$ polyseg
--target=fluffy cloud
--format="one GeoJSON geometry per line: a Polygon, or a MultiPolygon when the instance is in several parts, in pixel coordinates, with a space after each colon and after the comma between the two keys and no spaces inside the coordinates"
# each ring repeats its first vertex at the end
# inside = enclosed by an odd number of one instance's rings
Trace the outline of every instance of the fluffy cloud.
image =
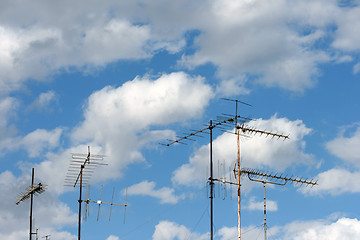
{"type": "MultiPolygon", "coordinates": [[[[290,139],[284,141],[263,136],[255,135],[248,137],[241,137],[241,155],[242,161],[241,165],[244,167],[276,169],[278,171],[282,171],[293,164],[313,163],[313,156],[305,153],[305,141],[302,139],[311,132],[311,129],[307,128],[304,123],[300,120],[291,121],[285,118],[278,118],[276,115],[267,120],[261,119],[254,120],[248,123],[248,125],[257,129],[269,129],[274,132],[290,134],[290,139]]],[[[207,169],[209,158],[209,145],[204,145],[197,150],[190,158],[188,163],[183,165],[174,171],[172,180],[176,183],[188,185],[194,182],[206,178],[204,169],[207,169]]],[[[223,162],[227,167],[234,166],[237,156],[237,143],[235,135],[225,133],[217,137],[213,142],[213,156],[214,162],[218,161],[223,162]]],[[[220,176],[215,168],[215,177],[220,176]]]]}
{"type": "Polygon", "coordinates": [[[63,130],[62,128],[57,128],[53,130],[38,129],[22,137],[15,137],[11,136],[7,138],[2,140],[5,145],[0,149],[10,151],[14,151],[20,149],[25,149],[31,158],[37,157],[46,150],[50,151],[58,146],[63,130]]]}
{"type": "MultiPolygon", "coordinates": [[[[256,202],[254,197],[251,197],[249,201],[245,207],[243,208],[250,210],[263,210],[264,208],[264,203],[265,202],[261,201],[256,202]]],[[[277,211],[278,209],[277,202],[270,200],[267,199],[266,202],[266,210],[269,211],[277,211]]]]}
{"type": "Polygon", "coordinates": [[[104,153],[109,156],[107,160],[112,167],[111,171],[103,172],[103,176],[108,178],[119,176],[119,171],[124,168],[128,164],[134,162],[145,161],[139,149],[149,143],[160,140],[173,137],[174,133],[168,130],[147,130],[151,125],[168,124],[174,122],[181,122],[201,115],[205,107],[213,96],[211,87],[205,83],[204,79],[200,77],[193,77],[181,72],[176,73],[166,74],[160,76],[157,80],[152,80],[147,77],[134,79],[117,88],[108,87],[96,92],[90,96],[84,114],[85,119],[73,132],[72,137],[75,142],[90,142],[95,146],[99,145],[103,147],[104,153]]]}
{"type": "Polygon", "coordinates": [[[358,171],[352,172],[348,170],[341,168],[334,168],[329,170],[328,170],[319,174],[314,178],[318,180],[319,185],[311,188],[301,188],[300,190],[305,193],[312,194],[328,194],[337,195],[342,194],[347,192],[354,193],[360,193],[360,187],[357,183],[360,179],[360,172],[358,171]]]}
{"type": "MultiPolygon", "coordinates": [[[[271,0],[267,2],[259,1],[225,1],[214,0],[199,3],[187,0],[182,0],[168,5],[164,0],[136,3],[132,1],[121,1],[108,0],[101,3],[89,3],[82,0],[75,3],[64,0],[61,6],[55,3],[45,5],[40,2],[30,4],[22,3],[21,9],[16,3],[5,4],[1,10],[0,31],[2,42],[0,49],[0,92],[8,92],[18,88],[24,80],[29,78],[42,79],[62,69],[77,67],[83,70],[92,67],[98,67],[122,59],[132,60],[152,57],[159,50],[165,50],[171,53],[179,53],[188,43],[186,33],[197,31],[194,42],[195,52],[184,54],[182,61],[185,66],[194,67],[208,63],[214,64],[218,69],[219,76],[228,82],[222,84],[223,88],[236,82],[228,80],[237,76],[246,74],[255,77],[259,83],[269,86],[277,86],[294,91],[301,91],[314,85],[319,74],[318,65],[332,59],[326,52],[332,52],[334,48],[350,52],[359,50],[359,34],[351,27],[359,21],[359,7],[341,8],[336,0],[294,1],[271,0]],[[324,39],[330,39],[329,46],[322,44],[326,51],[320,49],[316,44],[324,39]]],[[[245,81],[236,83],[238,88],[244,90],[245,81]]]]}
{"type": "Polygon", "coordinates": [[[162,204],[164,203],[175,204],[181,199],[185,197],[181,196],[178,196],[174,195],[174,189],[169,188],[167,187],[163,187],[159,189],[155,189],[156,185],[156,182],[143,181],[139,183],[128,187],[127,193],[130,195],[138,195],[149,196],[154,197],[159,199],[162,204]]]}
{"type": "Polygon", "coordinates": [[[343,239],[345,240],[356,239],[360,237],[360,229],[359,231],[360,221],[357,219],[341,218],[334,222],[330,222],[321,220],[317,221],[305,222],[294,222],[284,226],[282,230],[285,234],[280,238],[285,239],[289,239],[298,240],[302,239],[320,240],[330,240],[343,239]]]}
{"type": "Polygon", "coordinates": [[[179,225],[173,222],[167,221],[162,221],[160,222],[155,227],[155,231],[152,237],[153,240],[176,240],[174,239],[183,240],[190,239],[203,240],[208,239],[208,234],[204,234],[192,233],[189,229],[182,225],[179,225]]]}
{"type": "Polygon", "coordinates": [[[211,18],[201,24],[202,33],[196,38],[195,43],[199,50],[192,54],[183,57],[182,64],[192,67],[208,63],[212,63],[218,67],[220,77],[226,78],[242,74],[249,74],[257,77],[259,82],[268,86],[279,86],[294,91],[301,91],[312,86],[318,74],[318,63],[331,60],[326,53],[319,50],[315,51],[309,51],[307,46],[312,46],[315,42],[323,37],[321,22],[325,25],[332,23],[329,13],[339,12],[334,1],[297,1],[289,3],[285,1],[274,0],[269,2],[255,1],[244,1],[240,2],[234,1],[227,2],[219,1],[212,1],[207,13],[211,18]],[[297,30],[305,27],[305,25],[315,28],[311,33],[304,34],[297,30]],[[299,22],[305,24],[294,27],[291,23],[299,22]],[[308,9],[300,12],[299,9],[308,9]]]}
{"type": "Polygon", "coordinates": [[[357,126],[356,130],[350,135],[352,136],[345,136],[345,131],[346,131],[348,127],[343,128],[338,137],[328,142],[326,145],[327,150],[334,155],[345,161],[354,165],[358,167],[360,167],[360,150],[358,146],[360,145],[360,128],[359,124],[355,124],[355,126],[357,126]]]}
{"type": "MultiPolygon", "coordinates": [[[[3,203],[0,207],[0,238],[3,239],[19,240],[28,237],[29,231],[29,200],[22,202],[18,205],[15,204],[18,194],[25,191],[31,182],[31,177],[28,175],[24,175],[18,178],[8,171],[0,173],[0,190],[2,193],[2,197],[3,203]]],[[[55,198],[49,192],[45,191],[44,193],[35,197],[34,200],[33,216],[36,221],[34,221],[35,225],[34,228],[41,228],[42,234],[46,234],[51,232],[51,235],[60,239],[75,239],[75,236],[61,230],[61,227],[70,224],[76,223],[76,214],[72,213],[69,207],[55,198]]]]}

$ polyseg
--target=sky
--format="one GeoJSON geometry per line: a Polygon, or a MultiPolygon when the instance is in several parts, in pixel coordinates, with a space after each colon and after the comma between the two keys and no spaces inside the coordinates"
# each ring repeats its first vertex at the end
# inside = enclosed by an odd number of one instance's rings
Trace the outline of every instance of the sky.
{"type": "MultiPolygon", "coordinates": [[[[235,103],[221,98],[237,99],[251,105],[238,104],[237,113],[248,119],[245,126],[290,136],[285,140],[251,134],[241,135],[241,167],[311,179],[319,184],[313,187],[290,184],[283,186],[266,184],[268,239],[309,239],[313,240],[360,239],[359,200],[360,162],[360,95],[360,0],[340,0],[184,0],[170,1],[159,0],[41,1],[0,1],[0,188],[2,203],[0,207],[0,239],[15,240],[26,239],[29,235],[29,199],[16,206],[17,197],[31,184],[31,169],[35,168],[35,182],[47,185],[46,191],[34,198],[33,218],[40,239],[50,234],[50,239],[62,240],[77,239],[79,188],[64,186],[65,178],[74,153],[86,154],[89,146],[92,154],[104,155],[106,165],[98,166],[89,180],[89,200],[110,202],[114,190],[114,202],[128,205],[125,212],[123,206],[113,206],[110,219],[110,207],[102,204],[97,222],[98,204],[88,204],[89,214],[86,220],[82,219],[81,239],[96,240],[148,239],[153,240],[201,240],[210,238],[209,163],[209,135],[203,134],[182,144],[160,145],[206,127],[210,121],[224,114],[235,115],[235,103]]],[[[241,213],[242,239],[263,239],[263,184],[250,181],[244,174],[241,179],[241,213]]],[[[214,240],[237,239],[237,199],[235,186],[216,183],[214,198],[214,240]]],[[[232,173],[237,154],[236,136],[215,127],[213,133],[214,177],[235,181],[232,173]]],[[[233,125],[226,128],[233,133],[233,125]]],[[[84,186],[83,195],[88,191],[84,186]]]]}

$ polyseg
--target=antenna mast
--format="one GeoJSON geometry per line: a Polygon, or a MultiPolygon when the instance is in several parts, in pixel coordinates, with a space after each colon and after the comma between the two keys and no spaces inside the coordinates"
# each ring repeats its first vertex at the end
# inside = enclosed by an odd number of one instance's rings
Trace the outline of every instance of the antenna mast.
{"type": "Polygon", "coordinates": [[[30,186],[28,187],[26,192],[25,193],[21,193],[16,202],[16,206],[17,205],[21,202],[24,201],[29,198],[31,199],[30,202],[30,222],[29,239],[31,240],[33,234],[37,234],[32,232],[32,226],[33,222],[32,218],[33,202],[33,196],[37,194],[40,194],[44,192],[47,185],[44,185],[40,183],[34,185],[34,168],[32,168],[32,181],[30,186]]]}
{"type": "Polygon", "coordinates": [[[79,197],[78,201],[79,205],[78,226],[78,240],[82,239],[81,238],[81,203],[85,200],[82,200],[82,188],[84,184],[86,184],[94,170],[98,165],[108,165],[102,162],[104,155],[92,155],[90,152],[90,146],[88,146],[88,154],[72,154],[72,159],[65,181],[66,186],[72,186],[74,187],[79,186],[79,197]],[[87,176],[82,176],[85,174],[90,174],[87,176]],[[78,170],[80,166],[80,171],[78,170]],[[87,169],[84,168],[87,166],[87,169]]]}

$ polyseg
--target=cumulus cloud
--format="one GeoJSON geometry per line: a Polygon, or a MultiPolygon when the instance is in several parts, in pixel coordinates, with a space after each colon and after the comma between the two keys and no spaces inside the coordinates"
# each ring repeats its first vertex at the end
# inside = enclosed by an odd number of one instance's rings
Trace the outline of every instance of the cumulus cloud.
{"type": "Polygon", "coordinates": [[[346,169],[342,168],[334,168],[329,170],[328,170],[319,174],[314,178],[318,180],[319,185],[312,188],[301,188],[300,191],[309,194],[324,194],[339,195],[347,192],[354,193],[360,193],[360,188],[357,183],[360,179],[360,171],[350,171],[346,169]]]}
{"type": "Polygon", "coordinates": [[[37,157],[46,150],[50,151],[57,147],[58,147],[59,142],[63,132],[63,128],[57,128],[53,130],[38,129],[22,137],[20,136],[15,137],[13,136],[7,138],[2,141],[7,144],[1,148],[4,151],[15,151],[19,149],[23,149],[27,151],[31,158],[37,157]]]}
{"type": "Polygon", "coordinates": [[[331,222],[323,220],[304,222],[294,222],[282,227],[281,232],[284,232],[282,239],[289,239],[298,240],[302,239],[321,240],[330,240],[343,239],[345,240],[356,239],[360,237],[360,229],[359,231],[360,222],[358,219],[340,218],[335,222],[331,222]]]}
{"type": "MultiPolygon", "coordinates": [[[[0,190],[2,193],[2,197],[3,203],[0,207],[0,238],[3,239],[19,240],[28,237],[29,231],[28,227],[29,219],[29,200],[22,202],[18,205],[15,204],[18,196],[21,192],[25,192],[26,188],[30,185],[31,181],[30,175],[25,174],[17,178],[9,171],[5,171],[0,174],[0,190]]],[[[75,237],[69,233],[61,230],[62,227],[67,225],[76,223],[76,214],[72,212],[68,206],[61,202],[48,192],[47,191],[35,197],[34,200],[33,216],[35,220],[35,228],[40,226],[43,234],[49,233],[58,239],[75,239],[75,237]]],[[[38,181],[37,176],[35,181],[38,181]]]]}
{"type": "MultiPolygon", "coordinates": [[[[304,123],[300,120],[291,121],[286,118],[278,118],[276,115],[267,120],[261,119],[250,121],[248,125],[258,129],[266,129],[285,134],[290,134],[290,139],[283,141],[264,136],[254,135],[249,138],[245,137],[241,137],[241,155],[242,161],[241,165],[244,167],[275,169],[281,172],[291,165],[298,164],[312,163],[314,159],[312,155],[305,153],[306,144],[303,138],[310,133],[311,129],[307,128],[304,123]]],[[[209,145],[205,145],[198,148],[190,158],[188,163],[183,165],[174,171],[172,179],[175,183],[189,185],[195,182],[199,182],[206,177],[204,169],[207,169],[209,158],[209,145]]],[[[213,160],[223,162],[227,166],[233,166],[237,156],[237,141],[235,135],[225,133],[217,137],[213,142],[213,160]]],[[[215,177],[219,175],[215,168],[215,177]]]]}
{"type": "MultiPolygon", "coordinates": [[[[164,129],[150,129],[151,126],[165,125],[175,122],[183,122],[201,115],[213,95],[211,87],[205,83],[205,79],[198,76],[190,76],[182,72],[165,74],[154,80],[147,76],[142,78],[138,77],[117,88],[111,87],[106,87],[92,94],[88,99],[87,104],[84,108],[84,121],[72,130],[70,138],[72,142],[71,146],[65,149],[61,149],[57,152],[48,152],[42,162],[37,165],[39,175],[50,185],[53,193],[60,193],[64,191],[64,181],[71,159],[71,153],[87,153],[87,146],[91,146],[91,154],[106,154],[105,161],[109,166],[98,167],[92,176],[93,182],[121,177],[125,168],[132,163],[146,161],[140,150],[155,142],[157,143],[161,140],[174,137],[175,132],[164,129]]],[[[55,150],[64,129],[58,128],[51,131],[39,129],[23,137],[11,142],[14,150],[20,147],[25,148],[33,157],[37,156],[45,150],[55,150]]]]}
{"type": "MultiPolygon", "coordinates": [[[[55,3],[44,5],[40,3],[23,3],[20,9],[17,4],[7,4],[1,9],[0,32],[2,43],[0,50],[0,92],[7,92],[16,89],[28,78],[42,79],[60,70],[75,67],[82,70],[94,67],[101,67],[111,62],[123,59],[132,60],[150,58],[160,50],[164,50],[171,54],[179,52],[186,46],[195,47],[193,53],[185,53],[181,62],[184,66],[195,67],[208,63],[213,63],[218,70],[218,75],[226,82],[221,84],[222,88],[228,91],[235,82],[228,80],[240,75],[254,76],[257,82],[270,86],[277,86],[294,91],[302,91],[314,85],[319,74],[318,64],[332,60],[327,52],[332,52],[333,48],[349,52],[359,50],[359,33],[351,27],[359,21],[359,7],[343,8],[334,0],[300,1],[234,1],[226,2],[217,0],[198,3],[193,1],[182,0],[172,4],[159,0],[138,4],[132,1],[121,1],[108,0],[101,3],[90,3],[82,0],[75,3],[64,0],[61,6],[55,3]],[[330,39],[329,46],[322,44],[322,49],[316,44],[324,39],[330,39]],[[194,41],[189,41],[186,34],[195,31],[199,34],[194,35],[194,41]],[[23,9],[31,9],[25,13],[23,9]]],[[[237,88],[244,89],[245,82],[236,82],[237,88]]]]}
{"type": "MultiPolygon", "coordinates": [[[[250,210],[264,210],[264,202],[262,201],[256,201],[254,197],[251,197],[249,201],[245,206],[244,208],[250,210]]],[[[266,203],[266,210],[269,211],[276,211],[278,210],[278,206],[276,201],[268,200],[267,198],[266,203]]]]}
{"type": "Polygon", "coordinates": [[[189,229],[182,225],[180,225],[176,223],[168,221],[160,221],[155,227],[155,231],[152,237],[153,240],[176,240],[174,239],[183,240],[187,239],[192,240],[203,240],[208,239],[208,234],[204,234],[192,233],[189,229]]]}
{"type": "Polygon", "coordinates": [[[270,2],[254,1],[230,2],[214,1],[208,6],[210,18],[201,27],[204,31],[196,38],[195,43],[199,50],[193,54],[184,56],[181,63],[189,67],[197,66],[208,63],[212,63],[218,67],[218,74],[223,78],[243,74],[254,75],[259,83],[269,86],[278,86],[293,91],[301,91],[313,86],[319,73],[317,65],[330,60],[329,56],[320,50],[312,51],[307,49],[323,37],[322,27],[332,23],[333,19],[329,16],[329,12],[334,13],[339,12],[334,1],[318,1],[314,3],[309,1],[296,1],[289,4],[285,1],[274,0],[270,2]],[[297,30],[306,26],[302,25],[312,26],[315,30],[307,34],[297,30]],[[299,22],[299,26],[294,27],[291,23],[299,22]],[[300,12],[299,9],[308,9],[300,12]]]}
{"type": "Polygon", "coordinates": [[[131,186],[129,186],[127,191],[128,195],[140,195],[154,197],[159,199],[161,204],[167,203],[172,204],[176,204],[179,200],[184,198],[184,196],[176,196],[174,193],[174,189],[166,187],[163,187],[159,189],[155,189],[156,185],[156,182],[143,181],[139,183],[131,186]]]}
{"type": "Polygon", "coordinates": [[[204,78],[197,76],[193,77],[181,72],[161,75],[157,80],[151,80],[147,76],[142,78],[138,77],[117,88],[111,87],[107,87],[94,93],[89,97],[87,105],[84,111],[85,120],[72,132],[72,139],[78,143],[90,142],[94,145],[103,147],[104,153],[109,156],[107,160],[113,169],[107,171],[102,174],[103,177],[118,177],[121,170],[128,164],[135,162],[144,161],[144,158],[139,150],[147,144],[161,139],[172,138],[174,133],[168,130],[147,130],[151,126],[162,124],[166,125],[173,122],[181,122],[201,115],[204,109],[213,95],[211,87],[205,83],[204,78]]]}
{"type": "Polygon", "coordinates": [[[350,137],[345,135],[345,134],[349,127],[343,127],[338,137],[326,143],[326,147],[329,152],[343,160],[354,165],[358,167],[360,167],[360,150],[358,146],[359,146],[360,142],[360,128],[359,124],[354,124],[354,126],[357,126],[355,131],[351,133],[350,137]]]}

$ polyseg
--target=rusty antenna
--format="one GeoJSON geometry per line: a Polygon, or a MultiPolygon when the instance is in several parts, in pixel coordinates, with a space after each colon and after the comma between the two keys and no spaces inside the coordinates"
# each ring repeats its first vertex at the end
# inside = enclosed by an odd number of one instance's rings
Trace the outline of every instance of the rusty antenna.
{"type": "Polygon", "coordinates": [[[81,238],[81,203],[85,201],[82,198],[82,187],[87,184],[92,174],[97,166],[102,165],[108,165],[105,163],[103,163],[104,155],[95,155],[90,153],[90,146],[88,146],[88,154],[83,154],[73,153],[71,162],[65,180],[65,186],[79,187],[79,197],[78,201],[79,205],[78,224],[78,240],[82,239],[81,238]]]}
{"type": "Polygon", "coordinates": [[[34,184],[34,168],[32,168],[32,180],[31,185],[27,188],[25,193],[21,193],[16,202],[16,206],[17,205],[26,200],[30,198],[30,223],[29,238],[30,240],[32,239],[32,235],[37,234],[36,231],[34,234],[32,231],[32,227],[33,221],[32,217],[33,203],[33,197],[42,193],[46,190],[47,185],[41,184],[43,183],[34,184]]]}
{"type": "Polygon", "coordinates": [[[113,188],[112,199],[110,203],[108,202],[103,202],[101,199],[102,195],[103,185],[101,185],[100,197],[99,200],[95,201],[91,200],[90,201],[89,194],[87,194],[87,198],[85,200],[81,200],[86,204],[85,218],[86,218],[86,214],[89,214],[88,208],[88,204],[91,203],[99,204],[98,205],[98,210],[97,217],[97,221],[99,220],[100,210],[100,208],[101,204],[105,204],[110,205],[109,221],[111,220],[112,206],[114,205],[119,206],[123,206],[125,207],[124,214],[124,224],[125,222],[125,218],[127,203],[127,191],[126,189],[125,203],[123,204],[114,203],[113,201],[114,199],[115,187],[113,188]]]}
{"type": "MultiPolygon", "coordinates": [[[[229,115],[224,114],[220,119],[214,120],[210,120],[209,124],[204,128],[200,130],[192,130],[192,132],[184,136],[179,137],[175,140],[169,140],[168,144],[161,143],[159,144],[166,146],[170,146],[177,143],[184,144],[185,140],[196,141],[192,138],[196,136],[198,137],[202,135],[199,135],[205,133],[210,135],[210,177],[208,178],[208,182],[210,186],[210,197],[209,195],[210,201],[210,239],[213,240],[214,233],[213,220],[213,207],[214,189],[213,166],[213,152],[212,148],[213,136],[213,128],[220,128],[223,132],[225,127],[231,127],[236,126],[239,119],[245,121],[249,119],[236,114],[235,116],[229,115]]],[[[251,105],[237,100],[235,104],[242,103],[247,105],[251,105]]]]}

